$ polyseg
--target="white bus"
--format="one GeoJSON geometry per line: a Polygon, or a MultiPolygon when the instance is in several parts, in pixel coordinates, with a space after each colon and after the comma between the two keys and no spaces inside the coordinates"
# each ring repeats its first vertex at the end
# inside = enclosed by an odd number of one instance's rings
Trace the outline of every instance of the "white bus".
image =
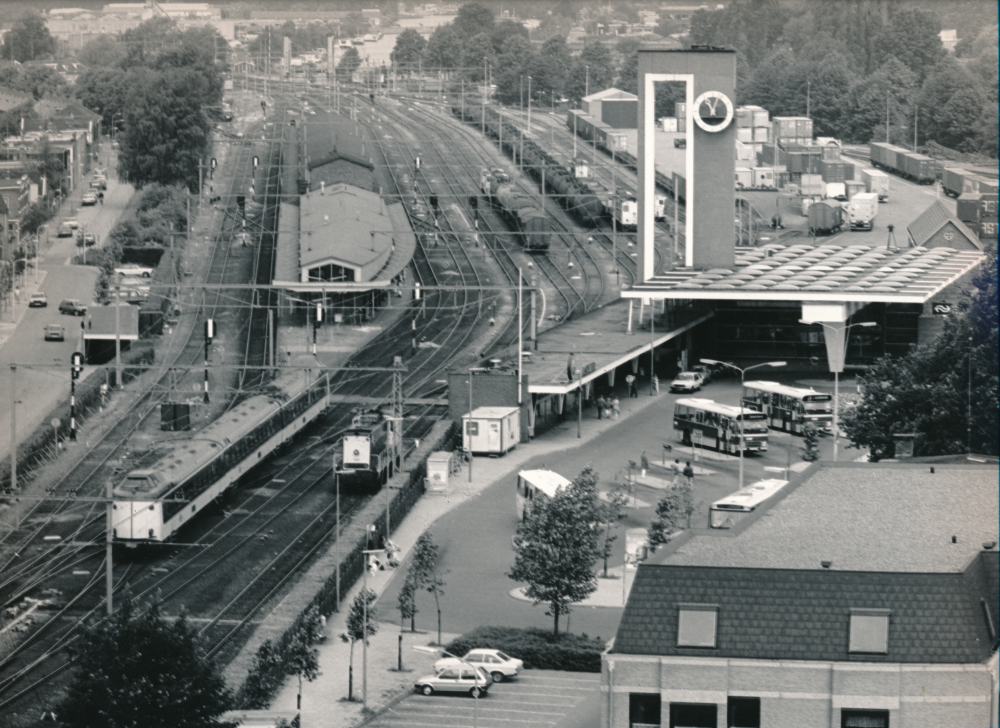
{"type": "Polygon", "coordinates": [[[737,491],[713,503],[710,507],[710,528],[723,529],[731,528],[750,513],[781,490],[789,482],[786,480],[770,479],[756,482],[737,491]]]}
{"type": "Polygon", "coordinates": [[[686,446],[696,445],[721,452],[739,455],[740,442],[740,425],[741,419],[743,424],[744,447],[746,451],[766,451],[768,447],[768,430],[765,415],[745,407],[741,415],[740,408],[717,403],[711,400],[698,398],[680,398],[675,403],[673,421],[674,435],[686,446]]]}
{"type": "Polygon", "coordinates": [[[802,434],[806,425],[810,424],[819,429],[832,429],[832,395],[818,392],[812,389],[792,387],[769,381],[751,381],[744,384],[743,402],[745,407],[764,413],[771,428],[802,434]]]}
{"type": "Polygon", "coordinates": [[[524,519],[525,513],[530,511],[533,502],[538,499],[548,499],[553,497],[559,488],[568,488],[572,482],[551,470],[528,470],[518,472],[516,495],[515,499],[516,507],[516,514],[519,521],[524,519]]]}

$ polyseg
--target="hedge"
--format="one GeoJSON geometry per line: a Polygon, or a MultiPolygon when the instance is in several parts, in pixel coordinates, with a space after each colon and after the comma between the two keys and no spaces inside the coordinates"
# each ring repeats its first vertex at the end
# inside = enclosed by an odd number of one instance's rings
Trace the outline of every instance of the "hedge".
{"type": "Polygon", "coordinates": [[[601,672],[601,655],[607,645],[598,637],[592,639],[586,635],[563,634],[556,636],[549,630],[537,628],[524,629],[495,626],[481,626],[457,638],[444,647],[451,654],[460,656],[472,649],[488,647],[499,650],[513,657],[523,660],[525,668],[557,670],[577,672],[601,672]]]}

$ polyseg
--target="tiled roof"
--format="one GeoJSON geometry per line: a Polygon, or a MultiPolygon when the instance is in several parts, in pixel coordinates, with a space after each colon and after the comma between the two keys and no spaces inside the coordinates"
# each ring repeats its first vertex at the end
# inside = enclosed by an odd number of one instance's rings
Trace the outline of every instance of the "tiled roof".
{"type": "Polygon", "coordinates": [[[700,567],[642,564],[639,568],[611,651],[622,654],[760,659],[788,659],[896,663],[980,663],[990,657],[995,645],[980,600],[988,599],[994,625],[999,624],[996,603],[997,550],[976,555],[963,573],[902,573],[700,567]],[[717,640],[715,649],[677,648],[678,605],[683,603],[718,604],[717,640]],[[850,610],[858,608],[887,609],[890,614],[887,654],[856,654],[848,652],[850,610]]]}
{"type": "Polygon", "coordinates": [[[982,250],[982,246],[976,234],[971,231],[968,227],[944,206],[940,200],[936,200],[933,204],[917,217],[907,228],[908,233],[916,245],[923,245],[929,240],[945,225],[949,222],[953,223],[961,234],[967,238],[973,248],[982,250]]]}
{"type": "Polygon", "coordinates": [[[734,269],[722,268],[701,271],[682,269],[662,273],[622,293],[626,297],[643,297],[658,293],[668,293],[671,298],[843,301],[924,302],[979,264],[984,258],[978,251],[959,251],[944,247],[931,249],[916,247],[893,251],[861,245],[842,246],[833,244],[817,245],[800,244],[789,246],[773,245],[737,251],[734,269]]]}

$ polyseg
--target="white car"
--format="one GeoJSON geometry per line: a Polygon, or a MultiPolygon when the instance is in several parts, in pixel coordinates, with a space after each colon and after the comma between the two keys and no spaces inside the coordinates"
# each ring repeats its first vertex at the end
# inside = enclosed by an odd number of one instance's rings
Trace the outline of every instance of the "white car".
{"type": "Polygon", "coordinates": [[[494,682],[500,683],[506,678],[515,678],[523,668],[523,661],[509,656],[498,650],[492,649],[478,648],[469,651],[463,658],[447,657],[437,660],[434,664],[434,670],[438,672],[467,663],[481,668],[491,676],[494,682]]]}
{"type": "Polygon", "coordinates": [[[132,263],[127,263],[114,269],[115,273],[120,277],[132,276],[136,277],[149,278],[153,272],[153,268],[132,263]]]}
{"type": "Polygon", "coordinates": [[[678,374],[676,378],[670,383],[670,392],[694,392],[700,390],[704,382],[703,375],[699,372],[686,371],[678,374]]]}

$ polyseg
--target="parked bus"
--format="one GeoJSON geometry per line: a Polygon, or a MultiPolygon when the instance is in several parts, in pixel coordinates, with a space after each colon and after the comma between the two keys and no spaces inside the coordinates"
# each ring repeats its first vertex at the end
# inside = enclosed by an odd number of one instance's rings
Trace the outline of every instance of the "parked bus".
{"type": "Polygon", "coordinates": [[[745,406],[765,414],[771,428],[798,434],[802,434],[806,425],[810,424],[820,429],[832,430],[832,396],[810,389],[791,387],[768,381],[751,381],[744,384],[743,402],[745,406]]]}
{"type": "Polygon", "coordinates": [[[746,409],[741,413],[738,407],[720,404],[710,400],[695,398],[682,398],[675,401],[673,425],[676,437],[686,446],[695,445],[731,454],[739,454],[739,424],[742,418],[746,451],[766,451],[768,446],[768,430],[764,414],[746,409]]]}
{"type": "Polygon", "coordinates": [[[553,497],[559,488],[568,488],[572,483],[559,474],[549,470],[530,470],[518,472],[516,495],[515,499],[516,507],[516,514],[519,521],[523,520],[526,512],[530,513],[531,505],[536,499],[548,499],[553,497]]]}
{"type": "Polygon", "coordinates": [[[767,500],[780,491],[788,482],[787,480],[771,479],[756,482],[737,491],[711,504],[710,509],[710,528],[727,529],[732,527],[767,500]]]}

